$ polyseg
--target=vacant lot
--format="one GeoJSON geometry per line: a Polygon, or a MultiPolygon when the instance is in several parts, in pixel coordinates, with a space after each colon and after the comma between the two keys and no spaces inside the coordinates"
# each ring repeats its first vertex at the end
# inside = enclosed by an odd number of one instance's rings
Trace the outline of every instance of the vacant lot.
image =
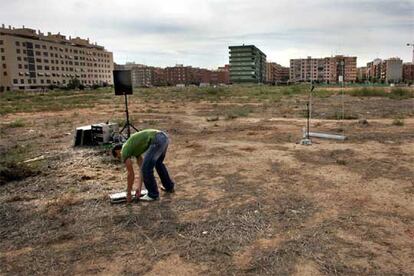
{"type": "Polygon", "coordinates": [[[304,124],[308,87],[233,86],[213,88],[163,88],[138,90],[130,99],[130,110],[134,125],[140,128],[156,128],[168,131],[172,139],[166,162],[177,184],[176,193],[171,195],[162,194],[158,202],[111,206],[107,195],[126,188],[126,174],[122,164],[112,159],[107,148],[73,148],[74,127],[105,121],[123,122],[123,98],[113,96],[110,90],[77,92],[65,91],[42,94],[24,93],[0,94],[0,274],[17,275],[108,274],[143,275],[414,275],[414,90],[404,89],[341,89],[317,88],[313,98],[313,130],[344,134],[349,138],[344,142],[313,139],[313,146],[299,146],[304,124]]]}

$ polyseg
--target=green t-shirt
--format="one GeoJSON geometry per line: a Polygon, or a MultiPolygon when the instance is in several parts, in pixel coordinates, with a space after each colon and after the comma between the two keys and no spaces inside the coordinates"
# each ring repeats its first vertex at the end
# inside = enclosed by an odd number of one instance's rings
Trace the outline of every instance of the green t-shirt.
{"type": "Polygon", "coordinates": [[[131,157],[137,157],[144,153],[148,148],[149,147],[151,142],[154,137],[159,131],[160,130],[150,129],[146,129],[141,131],[140,131],[130,136],[130,137],[123,146],[121,152],[121,156],[124,163],[126,159],[127,159],[131,157]]]}

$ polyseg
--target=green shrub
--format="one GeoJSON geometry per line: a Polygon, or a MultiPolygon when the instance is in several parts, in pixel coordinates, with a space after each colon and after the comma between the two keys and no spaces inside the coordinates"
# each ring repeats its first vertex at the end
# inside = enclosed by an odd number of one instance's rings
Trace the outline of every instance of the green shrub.
{"type": "Polygon", "coordinates": [[[397,117],[396,119],[395,117],[392,123],[392,125],[399,126],[404,126],[404,118],[400,117],[397,117]]]}
{"type": "Polygon", "coordinates": [[[24,127],[25,125],[24,121],[22,120],[24,119],[19,118],[15,120],[8,125],[9,128],[15,128],[24,127]]]}
{"type": "Polygon", "coordinates": [[[399,99],[397,100],[405,99],[414,98],[414,93],[412,90],[400,88],[393,88],[389,94],[389,98],[394,99],[399,99]]]}

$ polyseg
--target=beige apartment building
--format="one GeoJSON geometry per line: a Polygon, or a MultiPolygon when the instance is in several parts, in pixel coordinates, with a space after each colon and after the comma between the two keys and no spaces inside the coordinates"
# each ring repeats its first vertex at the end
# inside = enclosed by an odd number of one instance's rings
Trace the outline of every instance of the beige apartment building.
{"type": "Polygon", "coordinates": [[[343,79],[344,82],[355,82],[357,77],[357,57],[351,57],[338,55],[333,57],[317,58],[309,57],[305,59],[290,59],[290,72],[289,74],[290,82],[309,82],[314,81],[314,82],[337,83],[343,79]]]}
{"type": "Polygon", "coordinates": [[[266,78],[265,82],[271,84],[276,84],[282,82],[287,82],[289,79],[289,69],[288,67],[284,67],[279,64],[275,62],[266,62],[266,78]]]}
{"type": "Polygon", "coordinates": [[[132,62],[128,63],[128,62],[124,65],[120,65],[121,70],[131,70],[131,75],[132,83],[134,87],[145,87],[158,86],[162,86],[166,84],[164,80],[164,69],[157,67],[149,66],[132,62]]]}
{"type": "Polygon", "coordinates": [[[102,46],[90,43],[89,39],[73,38],[67,38],[59,33],[55,34],[49,33],[45,35],[39,31],[27,28],[12,28],[10,25],[7,29],[3,24],[0,29],[0,91],[17,90],[25,90],[46,88],[50,86],[66,86],[73,79],[77,79],[85,86],[113,84],[113,55],[102,46]]]}

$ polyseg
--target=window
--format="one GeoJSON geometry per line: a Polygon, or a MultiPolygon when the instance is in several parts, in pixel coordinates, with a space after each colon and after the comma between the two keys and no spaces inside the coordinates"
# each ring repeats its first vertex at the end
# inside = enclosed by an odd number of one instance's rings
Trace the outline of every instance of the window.
{"type": "Polygon", "coordinates": [[[21,61],[22,59],[19,55],[17,58],[18,61],[21,61]]]}
{"type": "Polygon", "coordinates": [[[43,69],[42,65],[37,65],[37,70],[42,70],[43,69]]]}
{"type": "Polygon", "coordinates": [[[0,45],[3,45],[4,41],[3,43],[3,40],[0,40],[0,45]]]}
{"type": "Polygon", "coordinates": [[[25,69],[28,69],[28,65],[26,63],[24,66],[25,69]]]}
{"type": "Polygon", "coordinates": [[[47,52],[43,52],[43,54],[46,58],[47,57],[49,56],[47,52]]]}
{"type": "Polygon", "coordinates": [[[46,80],[47,84],[50,84],[51,83],[50,79],[48,79],[46,80]]]}
{"type": "Polygon", "coordinates": [[[20,79],[20,83],[23,84],[24,84],[24,79],[20,79]]]}
{"type": "Polygon", "coordinates": [[[23,54],[26,54],[28,52],[25,50],[23,50],[23,54]]]}
{"type": "Polygon", "coordinates": [[[3,67],[3,69],[6,69],[6,64],[4,62],[3,67]]]}
{"type": "Polygon", "coordinates": [[[41,55],[41,52],[40,51],[36,51],[35,54],[39,56],[41,55]]]}
{"type": "Polygon", "coordinates": [[[44,45],[42,45],[42,49],[46,49],[48,48],[44,45]]]}
{"type": "Polygon", "coordinates": [[[31,84],[31,79],[28,79],[28,84],[31,84]]]}
{"type": "Polygon", "coordinates": [[[35,44],[35,48],[38,49],[40,49],[40,45],[39,44],[35,44]]]}
{"type": "Polygon", "coordinates": [[[49,63],[49,60],[48,59],[44,59],[43,62],[45,63],[49,63]]]}
{"type": "MultiPolygon", "coordinates": [[[[19,54],[21,53],[20,49],[16,49],[16,53],[19,54]]],[[[3,51],[1,52],[4,52],[4,50],[2,48],[3,51]]]]}
{"type": "Polygon", "coordinates": [[[41,84],[44,84],[44,80],[42,78],[40,81],[41,84]]]}
{"type": "Polygon", "coordinates": [[[18,64],[18,69],[22,69],[22,64],[18,64]]]}
{"type": "Polygon", "coordinates": [[[42,60],[39,58],[37,58],[36,61],[37,63],[41,63],[42,60]]]}
{"type": "Polygon", "coordinates": [[[3,62],[5,60],[5,56],[3,56],[1,58],[3,62]]]}
{"type": "Polygon", "coordinates": [[[20,46],[20,42],[18,41],[15,42],[16,46],[20,46]]]}
{"type": "Polygon", "coordinates": [[[50,67],[49,66],[45,66],[44,69],[45,70],[50,70],[50,67]]]}

